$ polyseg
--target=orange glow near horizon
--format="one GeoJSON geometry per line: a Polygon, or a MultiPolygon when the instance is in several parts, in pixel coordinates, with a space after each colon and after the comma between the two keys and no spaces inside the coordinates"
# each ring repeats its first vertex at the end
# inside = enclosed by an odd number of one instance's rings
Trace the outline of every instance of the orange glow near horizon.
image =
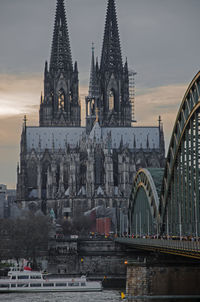
{"type": "MultiPolygon", "coordinates": [[[[0,75],[0,100],[1,104],[0,113],[0,164],[1,168],[4,173],[0,174],[0,183],[4,183],[8,185],[9,188],[14,188],[16,183],[16,167],[19,160],[19,150],[21,130],[24,114],[26,114],[28,119],[27,125],[38,125],[39,121],[39,105],[43,82],[42,76],[39,74],[37,75],[21,75],[17,76],[11,75],[0,75]]],[[[138,121],[134,126],[154,125],[158,125],[158,116],[161,115],[164,126],[164,131],[166,143],[166,150],[167,150],[172,130],[175,120],[177,112],[188,85],[180,84],[139,91],[135,101],[136,120],[138,121]]],[[[80,88],[80,97],[82,108],[81,113],[82,125],[85,125],[85,97],[88,92],[88,87],[82,86],[80,88]]]]}

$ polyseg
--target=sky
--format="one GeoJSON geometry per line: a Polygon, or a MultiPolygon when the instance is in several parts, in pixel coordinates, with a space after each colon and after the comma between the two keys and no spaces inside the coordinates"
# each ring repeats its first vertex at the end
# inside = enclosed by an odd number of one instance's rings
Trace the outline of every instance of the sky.
{"type": "MultiPolygon", "coordinates": [[[[157,125],[158,116],[161,115],[164,126],[164,130],[167,149],[177,112],[187,87],[200,68],[200,37],[199,33],[200,23],[199,13],[200,9],[200,0],[116,0],[120,36],[123,60],[128,59],[129,68],[133,69],[138,73],[135,80],[136,84],[135,117],[137,121],[136,125],[157,125]]],[[[9,188],[16,188],[16,168],[19,161],[19,149],[22,123],[24,114],[27,115],[28,125],[38,125],[38,114],[41,91],[43,91],[43,75],[45,60],[49,61],[53,31],[56,0],[0,0],[0,183],[7,184],[9,188]]],[[[101,52],[106,12],[107,0],[65,0],[73,61],[78,60],[80,88],[80,97],[83,106],[82,111],[83,123],[84,121],[84,98],[87,94],[91,57],[91,43],[95,43],[95,56],[101,57],[101,52]]]]}

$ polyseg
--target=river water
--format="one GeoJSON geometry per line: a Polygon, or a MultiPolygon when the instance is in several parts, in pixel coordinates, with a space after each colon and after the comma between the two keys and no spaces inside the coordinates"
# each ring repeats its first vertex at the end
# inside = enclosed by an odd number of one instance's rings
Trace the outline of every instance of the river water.
{"type": "MultiPolygon", "coordinates": [[[[103,290],[105,291],[94,293],[78,293],[80,292],[72,293],[40,293],[12,294],[14,293],[8,294],[0,294],[0,301],[5,302],[117,302],[122,301],[121,299],[121,295],[120,291],[112,290],[103,290]]],[[[200,299],[195,300],[191,299],[161,299],[151,300],[147,299],[143,300],[126,300],[125,298],[124,302],[136,302],[155,302],[179,302],[177,301],[184,302],[191,302],[195,301],[196,302],[200,301],[200,299]]]]}
{"type": "Polygon", "coordinates": [[[105,301],[112,302],[116,302],[121,301],[120,295],[120,291],[104,290],[105,291],[94,293],[78,293],[80,292],[73,293],[67,292],[69,293],[40,293],[34,294],[30,293],[22,294],[13,294],[15,293],[7,294],[0,294],[0,301],[5,302],[107,302],[105,301]]]}

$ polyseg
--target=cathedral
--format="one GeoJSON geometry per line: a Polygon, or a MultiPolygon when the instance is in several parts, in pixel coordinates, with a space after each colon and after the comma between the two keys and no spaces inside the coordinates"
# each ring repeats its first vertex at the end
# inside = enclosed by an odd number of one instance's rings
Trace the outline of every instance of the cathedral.
{"type": "Polygon", "coordinates": [[[64,0],[57,0],[53,37],[50,61],[45,63],[44,76],[44,93],[41,97],[39,115],[39,126],[29,127],[25,117],[22,132],[20,150],[20,163],[17,169],[17,201],[24,206],[41,208],[47,214],[52,208],[57,217],[72,217],[100,205],[119,208],[127,206],[134,176],[140,167],[163,167],[165,158],[165,148],[163,128],[160,118],[158,126],[142,127],[133,126],[132,115],[132,106],[129,88],[129,69],[127,60],[123,65],[119,34],[115,0],[108,0],[101,58],[100,62],[94,58],[94,48],[92,48],[92,55],[90,73],[89,93],[85,99],[86,113],[86,123],[84,128],[81,123],[81,106],[79,96],[79,75],[77,62],[73,63],[72,58],[64,0]]]}

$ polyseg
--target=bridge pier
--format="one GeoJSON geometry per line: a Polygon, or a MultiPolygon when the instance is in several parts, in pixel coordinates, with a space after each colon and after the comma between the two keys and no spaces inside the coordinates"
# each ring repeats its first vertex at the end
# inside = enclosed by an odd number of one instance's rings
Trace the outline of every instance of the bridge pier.
{"type": "MultiPolygon", "coordinates": [[[[131,302],[131,297],[151,296],[184,295],[188,296],[195,295],[200,295],[200,265],[197,261],[189,263],[185,260],[181,260],[164,259],[153,261],[150,259],[145,260],[144,262],[129,261],[127,267],[126,293],[131,302]]],[[[138,301],[134,299],[133,302],[138,301]]]]}
{"type": "Polygon", "coordinates": [[[130,261],[127,266],[127,273],[126,286],[126,290],[127,296],[145,296],[149,294],[148,285],[148,277],[147,279],[148,274],[148,270],[146,264],[146,263],[130,261]]]}

